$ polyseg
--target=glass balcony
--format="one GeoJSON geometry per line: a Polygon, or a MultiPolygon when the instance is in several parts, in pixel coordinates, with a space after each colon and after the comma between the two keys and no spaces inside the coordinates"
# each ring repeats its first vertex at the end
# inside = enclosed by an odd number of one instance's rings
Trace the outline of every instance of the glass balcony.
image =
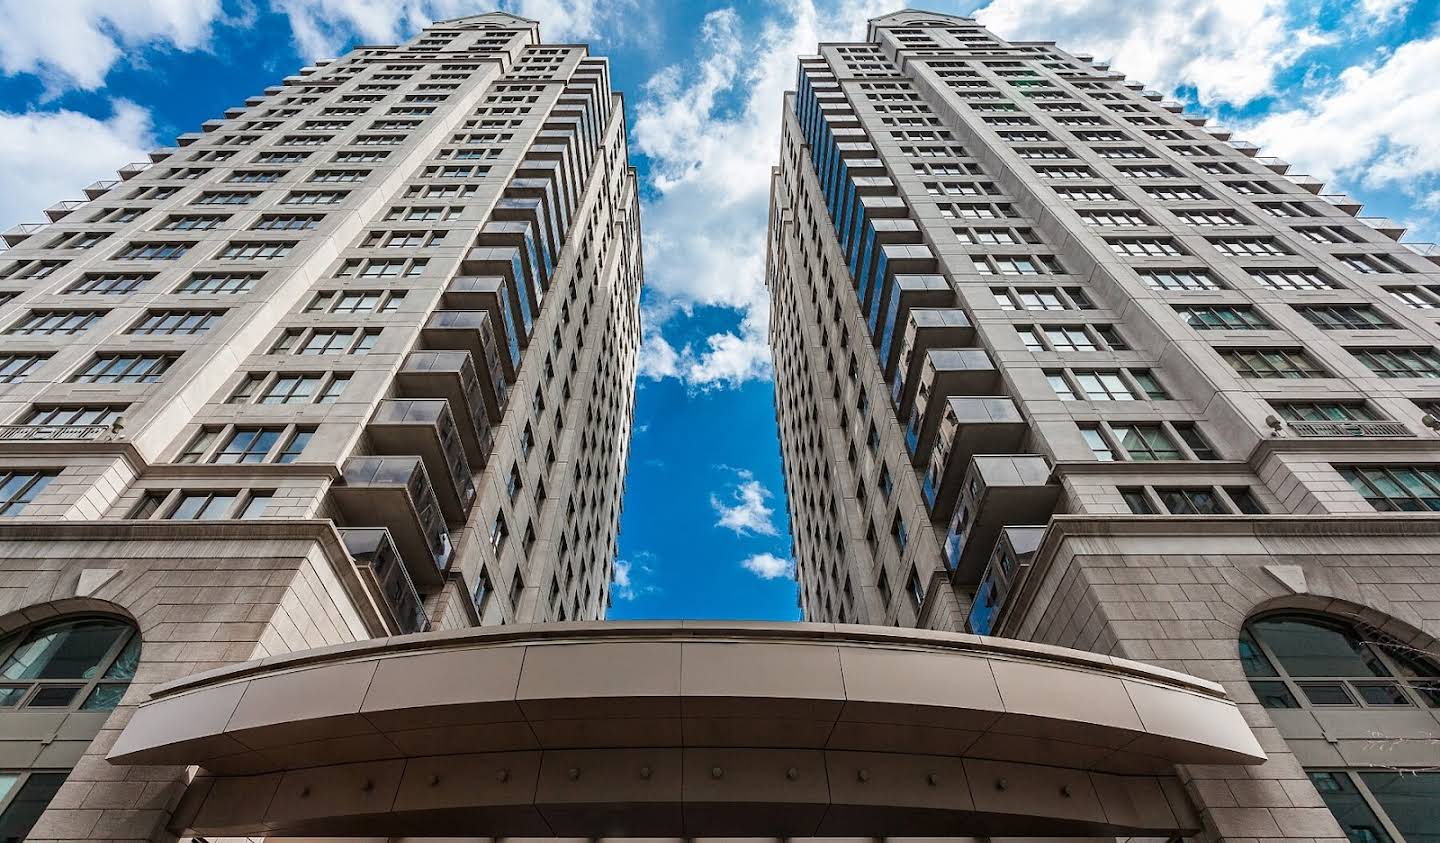
{"type": "Polygon", "coordinates": [[[1321,194],[1320,198],[1328,202],[1337,208],[1353,216],[1357,214],[1362,209],[1363,204],[1346,194],[1342,193],[1335,193],[1333,194],[1321,194]]]}
{"type": "Polygon", "coordinates": [[[958,497],[964,474],[974,454],[1012,454],[1022,447],[1028,426],[1017,405],[1007,396],[950,397],[944,411],[934,446],[929,453],[922,489],[935,521],[946,522],[958,497]]]}
{"type": "Polygon", "coordinates": [[[443,517],[421,456],[358,456],[347,459],[342,468],[343,483],[332,486],[331,493],[347,527],[387,527],[414,583],[427,590],[440,588],[453,551],[443,517]]]}
{"type": "Polygon", "coordinates": [[[141,173],[153,166],[152,162],[135,162],[126,165],[118,170],[118,174],[122,180],[128,180],[141,173]]]}
{"type": "Polygon", "coordinates": [[[967,632],[980,635],[992,635],[1009,594],[1021,583],[1028,572],[1046,529],[1043,525],[1004,528],[983,574],[969,615],[967,632]]]}
{"type": "Polygon", "coordinates": [[[1202,127],[1208,123],[1209,119],[1207,116],[1188,113],[1180,113],[1181,120],[1193,126],[1202,127]]]}
{"type": "Polygon", "coordinates": [[[893,373],[887,373],[891,386],[891,397],[899,418],[908,418],[920,380],[925,358],[930,349],[967,347],[974,343],[975,331],[965,311],[959,308],[926,308],[910,310],[893,373]]]}
{"type": "Polygon", "coordinates": [[[907,326],[911,309],[943,307],[955,303],[955,293],[943,276],[936,274],[920,275],[897,275],[894,281],[894,291],[890,297],[890,303],[880,325],[879,361],[887,378],[895,370],[900,354],[904,330],[907,326]],[[903,335],[897,340],[897,334],[903,335]]]}
{"type": "Polygon", "coordinates": [[[395,629],[402,635],[429,631],[430,624],[422,599],[415,587],[387,530],[383,528],[347,528],[339,530],[346,548],[358,567],[371,575],[395,629]]]}
{"type": "Polygon", "coordinates": [[[1407,230],[1405,226],[1388,218],[1371,216],[1369,217],[1359,217],[1358,220],[1378,232],[1397,242],[1407,230]]]}
{"type": "Polygon", "coordinates": [[[1324,187],[1324,182],[1316,177],[1306,174],[1288,174],[1287,178],[1298,187],[1312,194],[1319,194],[1324,187]]]}
{"type": "Polygon", "coordinates": [[[1230,140],[1229,145],[1238,151],[1250,157],[1255,157],[1260,150],[1259,146],[1252,142],[1241,140],[1230,140]]]}
{"type": "Polygon", "coordinates": [[[1164,110],[1173,113],[1182,113],[1184,108],[1183,104],[1177,101],[1167,99],[1160,101],[1159,106],[1164,110]]]}
{"type": "Polygon", "coordinates": [[[424,462],[442,511],[450,523],[462,526],[477,496],[457,426],[445,399],[427,398],[423,399],[387,399],[380,402],[367,428],[373,450],[379,454],[400,456],[418,454],[424,462]]]}
{"type": "Polygon", "coordinates": [[[1232,136],[1232,130],[1221,125],[1205,126],[1205,132],[1218,140],[1229,140],[1232,136]]]}
{"type": "Polygon", "coordinates": [[[1050,482],[1051,469],[1047,459],[1040,455],[976,455],[965,474],[958,502],[949,523],[942,549],[954,581],[965,586],[977,586],[988,555],[993,548],[1001,530],[1007,526],[1047,523],[1059,498],[1060,484],[1050,482]]]}
{"type": "Polygon", "coordinates": [[[881,249],[889,243],[923,243],[923,234],[915,221],[904,217],[908,210],[899,195],[857,194],[854,202],[848,203],[846,215],[841,224],[841,245],[845,251],[857,299],[863,309],[872,295],[882,255],[881,249]]]}
{"type": "Polygon", "coordinates": [[[918,468],[924,465],[936,438],[943,413],[951,397],[992,395],[1000,389],[1001,379],[998,371],[987,352],[979,348],[944,348],[930,350],[926,353],[913,407],[906,425],[906,442],[914,465],[918,468]]]}
{"type": "Polygon", "coordinates": [[[119,180],[100,180],[91,183],[84,188],[83,192],[91,199],[95,199],[103,195],[116,186],[120,184],[119,180]]]}
{"type": "Polygon", "coordinates": [[[0,234],[7,246],[16,246],[32,235],[40,231],[46,227],[47,223],[25,223],[14,225],[0,234]]]}
{"type": "Polygon", "coordinates": [[[1253,160],[1275,173],[1283,175],[1289,171],[1291,165],[1281,158],[1271,156],[1257,157],[1253,160]]]}
{"type": "Polygon", "coordinates": [[[471,355],[464,351],[417,351],[407,356],[395,380],[399,394],[405,398],[430,398],[446,400],[453,415],[469,465],[481,469],[486,463],[493,447],[493,435],[481,388],[471,355]]]}
{"type": "Polygon", "coordinates": [[[868,329],[875,347],[879,348],[881,337],[880,326],[881,316],[890,308],[890,299],[895,295],[896,277],[902,275],[922,275],[939,273],[939,264],[929,246],[924,244],[887,244],[879,247],[869,296],[864,306],[868,329]]]}
{"type": "Polygon", "coordinates": [[[203,134],[196,132],[189,132],[177,136],[176,141],[177,146],[183,147],[191,144],[203,138],[203,134]]]}
{"type": "Polygon", "coordinates": [[[422,327],[421,336],[427,349],[464,351],[469,353],[475,362],[475,371],[481,386],[481,391],[491,424],[499,424],[508,400],[509,383],[502,373],[495,335],[487,311],[437,310],[432,312],[422,327]]]}
{"type": "Polygon", "coordinates": [[[87,200],[67,200],[55,204],[46,209],[45,213],[51,222],[55,222],[67,216],[74,211],[89,204],[87,200]]]}
{"type": "Polygon", "coordinates": [[[1401,244],[1414,253],[1435,263],[1440,264],[1440,244],[1426,242],[1422,243],[1416,242],[1407,242],[1401,244]]]}
{"type": "Polygon", "coordinates": [[[178,152],[177,147],[161,147],[152,150],[147,154],[152,162],[160,162],[169,158],[178,152]]]}
{"type": "Polygon", "coordinates": [[[521,190],[507,188],[506,195],[501,197],[491,211],[491,218],[511,225],[522,226],[534,233],[534,243],[544,275],[546,290],[555,269],[556,258],[561,248],[558,231],[563,231],[567,224],[562,211],[563,204],[554,191],[554,183],[549,180],[525,179],[526,183],[537,183],[544,186],[521,190]]]}
{"type": "Polygon", "coordinates": [[[517,333],[511,319],[511,309],[505,305],[510,295],[506,289],[507,281],[501,276],[457,276],[450,281],[444,293],[443,302],[446,309],[466,311],[484,311],[490,314],[490,323],[497,335],[497,357],[505,380],[512,382],[516,379],[521,356],[517,333]]]}
{"type": "Polygon", "coordinates": [[[1164,94],[1159,91],[1151,89],[1144,89],[1140,91],[1140,95],[1147,100],[1158,101],[1164,99],[1164,94]]]}
{"type": "Polygon", "coordinates": [[[505,221],[492,219],[477,235],[477,246],[502,249],[511,248],[516,249],[520,257],[520,276],[528,287],[525,291],[529,296],[534,312],[538,315],[544,295],[548,290],[554,266],[551,254],[547,251],[544,239],[533,223],[523,220],[511,220],[505,221]]]}

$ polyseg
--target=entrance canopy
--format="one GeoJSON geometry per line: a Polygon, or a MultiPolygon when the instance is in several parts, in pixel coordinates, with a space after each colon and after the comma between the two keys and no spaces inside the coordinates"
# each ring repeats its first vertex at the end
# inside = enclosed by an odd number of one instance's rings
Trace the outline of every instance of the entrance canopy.
{"type": "Polygon", "coordinates": [[[1266,757],[1233,703],[1211,682],[1119,659],[1006,639],[846,625],[644,622],[517,626],[415,635],[357,643],[238,665],[162,686],[138,709],[109,754],[112,764],[198,764],[202,769],[176,812],[173,830],[182,835],[697,837],[1056,835],[1165,835],[1198,831],[1198,820],[1174,774],[1174,764],[1259,764],[1266,757]]]}

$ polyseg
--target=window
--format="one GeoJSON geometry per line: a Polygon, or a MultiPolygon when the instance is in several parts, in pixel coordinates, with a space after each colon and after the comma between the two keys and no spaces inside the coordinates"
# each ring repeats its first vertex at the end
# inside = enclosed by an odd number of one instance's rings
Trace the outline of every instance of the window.
{"type": "Polygon", "coordinates": [[[1440,673],[1414,650],[1375,630],[1363,629],[1338,618],[1304,614],[1280,614],[1253,619],[1244,626],[1239,638],[1239,655],[1243,670],[1261,704],[1268,708],[1323,708],[1337,706],[1390,709],[1440,707],[1440,673]]]}
{"type": "Polygon", "coordinates": [[[73,375],[70,382],[81,383],[152,383],[158,381],[160,377],[179,356],[171,354],[141,353],[103,353],[97,355],[87,367],[73,375]]]}
{"type": "Polygon", "coordinates": [[[1238,257],[1261,256],[1259,257],[1282,256],[1294,254],[1272,238],[1217,238],[1209,241],[1218,251],[1225,255],[1238,257]]]}
{"type": "Polygon", "coordinates": [[[17,471],[0,471],[0,517],[14,517],[21,514],[29,503],[33,501],[58,474],[58,471],[15,470],[17,471]]]}
{"type": "Polygon", "coordinates": [[[204,192],[191,204],[200,205],[245,205],[253,201],[260,194],[251,192],[204,192]]]}
{"type": "Polygon", "coordinates": [[[1354,402],[1272,402],[1271,405],[1282,419],[1289,421],[1321,422],[1326,421],[1374,421],[1380,418],[1367,404],[1354,402]]]}
{"type": "Polygon", "coordinates": [[[1184,455],[1177,444],[1160,424],[1112,424],[1111,426],[1121,447],[1132,461],[1160,461],[1184,459],[1184,455]]]}
{"type": "Polygon", "coordinates": [[[261,428],[239,427],[234,429],[229,438],[221,449],[210,457],[209,462],[217,464],[232,464],[263,463],[280,438],[283,432],[283,428],[261,428]]]}
{"type": "Polygon", "coordinates": [[[268,375],[252,373],[246,376],[229,399],[228,403],[252,403],[258,399],[258,403],[272,405],[314,403],[333,403],[348,384],[351,374],[346,372],[336,373],[331,375],[295,373],[279,373],[265,386],[268,375]]]}
{"type": "Polygon", "coordinates": [[[316,214],[293,214],[283,215],[269,214],[263,216],[251,227],[255,230],[312,230],[324,216],[316,214]]]}
{"type": "Polygon", "coordinates": [[[22,383],[31,371],[48,359],[49,354],[11,354],[9,355],[0,355],[0,384],[22,383]]]}
{"type": "Polygon", "coordinates": [[[1331,281],[1316,270],[1310,269],[1247,269],[1246,271],[1254,281],[1270,289],[1294,291],[1328,290],[1339,289],[1341,286],[1331,281]]]}
{"type": "Polygon", "coordinates": [[[226,216],[214,215],[188,214],[190,215],[173,215],[169,217],[157,227],[157,230],[212,230],[230,218],[226,216]]]}
{"type": "Polygon", "coordinates": [[[1145,490],[1140,488],[1120,488],[1118,491],[1131,513],[1141,515],[1156,514],[1155,508],[1145,490]]]}
{"type": "Polygon", "coordinates": [[[223,315],[224,311],[212,310],[166,310],[162,311],[150,311],[127,332],[131,334],[167,335],[192,335],[209,330],[223,315]]]}
{"type": "Polygon", "coordinates": [[[1178,210],[1174,212],[1179,221],[1185,224],[1201,227],[1228,227],[1249,225],[1249,221],[1237,212],[1226,209],[1202,209],[1200,210],[1178,210]]]}
{"type": "Polygon", "coordinates": [[[1139,227],[1151,225],[1151,221],[1138,211],[1129,209],[1117,209],[1102,211],[1083,211],[1079,214],[1082,220],[1088,224],[1100,227],[1139,227]]]}
{"type": "Polygon", "coordinates": [[[338,204],[344,200],[348,193],[344,191],[293,191],[281,200],[281,204],[294,205],[325,205],[338,204]]]}
{"type": "Polygon", "coordinates": [[[286,331],[272,348],[270,353],[289,353],[303,355],[365,354],[372,348],[380,335],[381,329],[340,328],[336,329],[317,329],[307,332],[303,329],[293,329],[286,331]],[[305,342],[299,342],[303,336],[305,342]]]}
{"type": "Polygon", "coordinates": [[[1306,770],[1309,778],[1350,840],[1359,843],[1400,843],[1401,839],[1421,843],[1434,840],[1438,827],[1433,808],[1440,799],[1440,772],[1406,770],[1392,771],[1380,770],[1306,770]],[[1389,824],[1382,826],[1381,817],[1389,824]]]}
{"type": "MultiPolygon", "coordinates": [[[[54,711],[58,709],[109,711],[118,705],[135,674],[141,647],[140,637],[129,623],[112,618],[86,617],[46,623],[11,637],[0,646],[5,659],[0,666],[0,710],[13,711],[19,709],[54,711]]],[[[11,836],[17,829],[11,818],[19,798],[15,799],[0,816],[0,839],[19,840],[25,835],[11,836]]],[[[0,774],[0,799],[7,795],[17,774],[0,774]]],[[[42,804],[30,821],[38,817],[42,804]]]]}
{"type": "Polygon", "coordinates": [[[105,315],[105,311],[93,310],[36,310],[28,313],[9,328],[6,333],[14,335],[72,335],[84,332],[105,315]]]}
{"type": "Polygon", "coordinates": [[[1185,254],[1176,242],[1170,239],[1160,238],[1125,238],[1123,239],[1107,239],[1106,241],[1112,251],[1118,254],[1133,257],[1177,257],[1185,254]]]}
{"type": "Polygon", "coordinates": [[[20,424],[30,426],[62,427],[111,426],[117,420],[128,405],[61,405],[57,406],[35,406],[20,424]]]}
{"type": "Polygon", "coordinates": [[[1311,323],[1324,330],[1370,330],[1390,328],[1395,326],[1369,305],[1317,305],[1315,306],[1298,306],[1294,308],[1311,323]]]}
{"type": "Polygon", "coordinates": [[[175,293],[188,294],[240,294],[253,289],[255,281],[261,276],[255,274],[237,273],[195,273],[176,289],[175,293]]]}
{"type": "Polygon", "coordinates": [[[1155,490],[1162,505],[1172,515],[1202,515],[1229,514],[1226,509],[1212,489],[1204,488],[1163,488],[1155,490]]]}
{"type": "Polygon", "coordinates": [[[255,242],[230,242],[215,258],[219,260],[265,260],[280,259],[286,257],[296,243],[288,241],[257,241],[255,242]]]}
{"type": "Polygon", "coordinates": [[[1150,288],[1160,290],[1205,291],[1224,289],[1224,285],[1214,279],[1205,269],[1166,269],[1164,270],[1143,270],[1138,273],[1142,281],[1150,288]]]}
{"type": "Polygon", "coordinates": [[[216,520],[230,517],[230,513],[239,497],[239,493],[231,491],[206,491],[183,491],[179,493],[175,503],[166,517],[171,520],[216,520]]]}
{"type": "Polygon", "coordinates": [[[1404,466],[1342,467],[1337,470],[1375,510],[1383,512],[1427,512],[1440,511],[1440,465],[1434,466],[1404,466]]]}
{"type": "Polygon", "coordinates": [[[1176,306],[1176,311],[1189,326],[1198,330],[1261,330],[1270,329],[1274,326],[1251,306],[1176,306]]]}
{"type": "Polygon", "coordinates": [[[1073,370],[1069,374],[1074,384],[1072,388],[1064,373],[1057,371],[1047,371],[1045,375],[1061,400],[1119,401],[1140,400],[1140,395],[1117,370],[1108,371],[1098,370],[1073,370]]]}
{"type": "Polygon", "coordinates": [[[1413,309],[1435,309],[1440,306],[1440,288],[1411,286],[1403,287],[1388,287],[1384,288],[1390,295],[1398,301],[1413,309]]]}
{"type": "Polygon", "coordinates": [[[1391,348],[1357,349],[1346,349],[1380,378],[1440,378],[1440,357],[1433,348],[1391,348]]]}
{"type": "Polygon", "coordinates": [[[67,294],[123,295],[135,291],[141,284],[154,276],[149,274],[131,273],[102,273],[87,275],[69,285],[62,291],[67,294]]]}
{"type": "Polygon", "coordinates": [[[1051,287],[1023,288],[1002,288],[990,288],[1002,310],[1083,310],[1094,309],[1094,305],[1080,287],[1055,288],[1051,287]]]}
{"type": "Polygon", "coordinates": [[[189,243],[145,243],[131,243],[113,257],[117,260],[175,260],[187,253],[193,244],[189,243]]]}
{"type": "Polygon", "coordinates": [[[1219,354],[1243,377],[1261,379],[1303,379],[1329,376],[1327,372],[1316,364],[1305,352],[1297,349],[1222,349],[1219,354]]]}

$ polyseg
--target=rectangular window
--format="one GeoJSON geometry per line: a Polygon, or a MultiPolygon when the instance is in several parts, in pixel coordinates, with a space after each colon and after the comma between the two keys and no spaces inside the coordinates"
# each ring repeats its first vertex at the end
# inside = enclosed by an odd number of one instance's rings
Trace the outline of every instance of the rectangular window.
{"type": "Polygon", "coordinates": [[[1327,372],[1312,360],[1304,351],[1297,349],[1222,349],[1219,353],[1241,377],[1260,379],[1302,379],[1328,377],[1327,372]]]}
{"type": "Polygon", "coordinates": [[[1172,461],[1186,458],[1179,446],[1160,424],[1112,424],[1111,428],[1114,432],[1117,440],[1129,459],[1135,461],[1172,461]]]}
{"type": "Polygon", "coordinates": [[[158,381],[160,377],[179,356],[174,354],[145,353],[100,353],[83,369],[72,376],[71,382],[80,383],[152,383],[158,381]]]}
{"type": "Polygon", "coordinates": [[[216,215],[190,214],[186,215],[173,215],[169,217],[158,226],[156,230],[211,230],[216,228],[228,219],[228,216],[216,215]]]}
{"type": "Polygon", "coordinates": [[[60,472],[51,470],[42,471],[24,469],[9,471],[0,471],[0,517],[14,517],[22,514],[27,505],[33,501],[60,472]]]}
{"type": "Polygon", "coordinates": [[[257,241],[255,242],[230,242],[215,258],[219,260],[239,260],[244,261],[281,259],[287,256],[296,243],[289,241],[257,241]]]}
{"type": "Polygon", "coordinates": [[[1207,291],[1224,289],[1224,286],[1203,269],[1167,269],[1163,270],[1143,270],[1138,273],[1142,281],[1151,289],[1187,291],[1207,291]]]}
{"type": "Polygon", "coordinates": [[[1162,504],[1169,513],[1175,515],[1216,515],[1229,514],[1228,510],[1212,488],[1157,488],[1155,491],[1162,504]]]}
{"type": "Polygon", "coordinates": [[[1369,305],[1313,305],[1311,306],[1295,306],[1296,310],[1312,324],[1324,330],[1371,330],[1393,328],[1393,324],[1369,305]]]}
{"type": "Polygon", "coordinates": [[[66,427],[110,426],[117,420],[128,405],[60,405],[56,406],[35,406],[20,424],[29,426],[66,427]]]}
{"type": "Polygon", "coordinates": [[[174,506],[166,517],[171,520],[216,520],[228,518],[238,498],[238,493],[229,491],[181,491],[174,506]]]}
{"type": "Polygon", "coordinates": [[[1273,328],[1273,325],[1251,306],[1176,306],[1176,311],[1189,326],[1198,330],[1263,330],[1273,328]]]}
{"type": "Polygon", "coordinates": [[[1166,238],[1111,238],[1106,240],[1111,250],[1118,254],[1133,257],[1178,257],[1186,254],[1174,240],[1166,238]]]}
{"type": "Polygon", "coordinates": [[[128,245],[112,258],[116,260],[175,260],[186,254],[192,246],[192,243],[151,243],[137,242],[128,245]]]}
{"type": "Polygon", "coordinates": [[[222,448],[210,457],[210,462],[217,464],[244,464],[263,463],[279,441],[283,432],[282,428],[258,427],[260,428],[238,427],[233,432],[222,448]]]}
{"type": "Polygon", "coordinates": [[[191,204],[200,205],[245,205],[250,203],[260,194],[251,192],[204,192],[191,204]]]}
{"type": "Polygon", "coordinates": [[[1272,406],[1281,418],[1288,421],[1318,422],[1341,421],[1373,421],[1380,420],[1379,415],[1363,402],[1272,402],[1272,406]]]}
{"type": "Polygon", "coordinates": [[[137,273],[101,273],[97,274],[89,274],[72,283],[62,291],[67,294],[90,295],[121,295],[133,292],[146,281],[154,277],[154,275],[137,273]]]}
{"type": "Polygon", "coordinates": [[[28,374],[42,363],[49,358],[49,354],[12,354],[8,355],[0,355],[0,384],[6,384],[21,383],[25,381],[28,374]]]}
{"type": "Polygon", "coordinates": [[[251,228],[255,230],[313,230],[324,217],[318,214],[288,214],[284,215],[268,214],[262,216],[251,228]]]}
{"type": "Polygon", "coordinates": [[[1346,349],[1378,376],[1384,378],[1440,378],[1440,357],[1433,348],[1390,348],[1358,349],[1346,349]]]}
{"type": "Polygon", "coordinates": [[[1270,289],[1286,291],[1305,291],[1341,289],[1340,285],[1333,282],[1314,269],[1245,269],[1254,281],[1270,289]]]}
{"type": "Polygon", "coordinates": [[[223,315],[224,311],[214,310],[151,310],[127,332],[131,334],[172,335],[192,335],[209,330],[223,315]]]}
{"type": "Polygon", "coordinates": [[[295,205],[327,205],[338,204],[344,200],[348,193],[343,191],[293,191],[282,200],[280,204],[295,205]]]}
{"type": "Polygon", "coordinates": [[[1337,467],[1338,471],[1375,510],[1383,512],[1429,512],[1440,511],[1440,466],[1391,466],[1337,467]]]}
{"type": "Polygon", "coordinates": [[[106,311],[94,310],[33,310],[13,324],[5,333],[13,335],[72,335],[84,332],[105,315],[106,311]]]}

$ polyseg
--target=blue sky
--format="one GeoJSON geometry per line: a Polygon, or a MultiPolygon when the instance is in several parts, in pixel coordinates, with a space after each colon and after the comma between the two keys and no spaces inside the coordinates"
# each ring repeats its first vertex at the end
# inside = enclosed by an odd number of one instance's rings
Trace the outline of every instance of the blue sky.
{"type": "MultiPolygon", "coordinates": [[[[647,286],[643,299],[646,330],[612,617],[796,618],[797,614],[770,382],[763,266],[769,166],[777,157],[781,95],[793,82],[795,55],[812,52],[817,41],[862,38],[866,18],[899,6],[886,0],[747,0],[729,3],[668,0],[89,0],[0,0],[0,227],[37,220],[49,203],[80,196],[80,188],[252,96],[313,58],[336,55],[355,43],[395,43],[430,20],[501,8],[539,19],[546,41],[586,41],[612,60],[612,78],[626,97],[632,159],[641,174],[647,286]]],[[[1365,213],[1409,223],[1412,240],[1440,238],[1440,0],[940,0],[927,8],[976,16],[1004,37],[1045,40],[1112,60],[1115,68],[1175,96],[1295,165],[1366,202],[1365,213]]]]}

